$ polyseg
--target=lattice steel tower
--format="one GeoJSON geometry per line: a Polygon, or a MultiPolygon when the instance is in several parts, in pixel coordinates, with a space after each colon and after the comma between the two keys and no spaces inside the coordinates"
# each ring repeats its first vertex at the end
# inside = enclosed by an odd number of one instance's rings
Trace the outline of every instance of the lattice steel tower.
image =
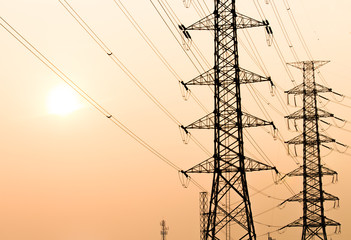
{"type": "Polygon", "coordinates": [[[332,90],[316,83],[315,80],[315,70],[327,63],[327,61],[305,61],[288,64],[303,71],[303,83],[286,92],[288,94],[299,95],[303,95],[303,108],[285,118],[296,120],[297,119],[303,119],[303,133],[286,142],[294,145],[303,144],[303,165],[286,176],[303,176],[303,191],[288,199],[284,202],[290,202],[295,201],[303,203],[303,217],[300,218],[284,227],[302,227],[302,240],[318,239],[327,240],[326,226],[332,226],[340,227],[339,223],[326,217],[324,213],[324,201],[332,201],[339,202],[338,198],[328,193],[323,190],[322,177],[325,175],[335,175],[338,173],[321,165],[321,160],[320,147],[322,143],[335,142],[335,140],[329,137],[324,135],[319,132],[319,118],[333,117],[334,115],[317,107],[317,94],[323,92],[331,92],[332,90]]]}
{"type": "Polygon", "coordinates": [[[160,222],[161,230],[160,232],[161,236],[161,240],[166,240],[166,237],[168,233],[169,228],[166,226],[166,224],[165,220],[163,220],[160,222]]]}
{"type": "Polygon", "coordinates": [[[214,89],[214,111],[183,129],[214,129],[214,153],[212,157],[182,173],[213,173],[213,178],[205,231],[205,239],[231,239],[231,231],[236,239],[256,239],[255,231],[247,184],[246,173],[251,171],[270,170],[275,168],[246,157],[244,151],[243,128],[270,125],[274,124],[258,118],[242,111],[241,90],[241,85],[265,81],[271,82],[270,77],[263,77],[239,67],[237,29],[264,26],[271,31],[267,21],[261,22],[237,13],[234,0],[214,0],[214,13],[187,27],[179,26],[186,38],[191,38],[187,30],[214,30],[214,67],[185,84],[186,87],[193,85],[211,85],[214,89]]]}
{"type": "Polygon", "coordinates": [[[206,232],[206,223],[208,207],[208,196],[207,198],[208,192],[200,192],[200,199],[199,197],[200,203],[200,240],[205,240],[206,232]]]}

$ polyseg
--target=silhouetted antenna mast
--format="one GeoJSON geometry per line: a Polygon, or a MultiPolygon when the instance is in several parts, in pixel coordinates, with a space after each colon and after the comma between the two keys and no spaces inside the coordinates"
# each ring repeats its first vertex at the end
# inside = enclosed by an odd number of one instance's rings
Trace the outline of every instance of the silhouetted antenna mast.
{"type": "Polygon", "coordinates": [[[327,61],[302,61],[288,64],[303,71],[303,83],[286,92],[287,94],[298,95],[303,95],[303,108],[285,118],[296,120],[297,119],[303,119],[303,133],[285,143],[294,145],[303,144],[303,165],[286,175],[289,176],[303,176],[303,191],[288,199],[284,202],[291,202],[295,201],[303,203],[303,216],[295,221],[282,228],[291,227],[303,227],[301,240],[310,240],[318,239],[327,240],[326,226],[333,226],[340,227],[340,223],[325,217],[324,210],[324,201],[333,201],[338,204],[339,198],[324,191],[322,181],[324,175],[337,175],[335,171],[325,167],[321,163],[321,159],[320,148],[323,143],[334,142],[336,140],[319,133],[319,118],[334,117],[334,115],[317,107],[317,94],[323,92],[331,92],[332,89],[320,85],[315,82],[315,70],[329,62],[327,61]]]}
{"type": "Polygon", "coordinates": [[[169,229],[166,225],[165,219],[164,221],[163,219],[160,223],[161,227],[161,232],[160,230],[161,236],[161,240],[166,240],[166,235],[168,235],[168,231],[169,229]]]}
{"type": "Polygon", "coordinates": [[[184,172],[184,174],[193,173],[213,173],[212,187],[207,216],[204,240],[211,239],[231,239],[231,232],[235,233],[237,239],[251,240],[256,238],[246,178],[246,172],[275,169],[275,168],[246,157],[244,153],[243,128],[272,125],[273,123],[258,118],[242,111],[241,92],[241,85],[246,84],[267,81],[272,83],[270,77],[264,77],[239,67],[237,30],[239,29],[263,26],[270,29],[267,21],[261,22],[236,12],[235,0],[214,0],[214,13],[187,27],[183,25],[179,26],[186,39],[191,39],[188,30],[213,30],[215,47],[214,67],[188,82],[184,85],[210,85],[214,87],[214,111],[206,116],[189,125],[184,129],[214,129],[214,153],[212,157],[184,172]]]}

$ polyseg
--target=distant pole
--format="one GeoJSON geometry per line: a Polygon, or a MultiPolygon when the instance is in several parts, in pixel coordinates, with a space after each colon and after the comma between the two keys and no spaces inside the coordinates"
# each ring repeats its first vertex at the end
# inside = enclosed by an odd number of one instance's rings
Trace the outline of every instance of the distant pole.
{"type": "Polygon", "coordinates": [[[166,224],[165,220],[163,220],[160,222],[161,228],[161,233],[160,231],[161,235],[161,240],[166,240],[166,236],[168,233],[169,228],[166,226],[166,224]]]}

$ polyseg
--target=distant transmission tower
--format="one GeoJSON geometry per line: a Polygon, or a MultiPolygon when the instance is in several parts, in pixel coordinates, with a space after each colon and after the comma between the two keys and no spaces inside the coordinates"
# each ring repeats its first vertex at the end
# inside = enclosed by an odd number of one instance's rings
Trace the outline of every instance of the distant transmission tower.
{"type": "Polygon", "coordinates": [[[206,224],[208,208],[208,192],[200,192],[199,203],[200,201],[200,240],[205,240],[206,232],[206,224]]]}
{"type": "Polygon", "coordinates": [[[161,240],[166,240],[166,236],[168,233],[169,228],[166,226],[166,224],[165,220],[163,220],[160,222],[161,228],[161,232],[160,230],[161,236],[161,240]]]}
{"type": "Polygon", "coordinates": [[[232,239],[231,232],[235,233],[235,239],[256,239],[251,207],[247,185],[246,173],[255,171],[276,169],[275,168],[246,157],[244,153],[243,128],[270,125],[274,124],[258,118],[242,111],[241,90],[241,85],[265,81],[271,82],[270,77],[264,77],[239,67],[237,29],[265,26],[271,32],[267,21],[261,22],[240,14],[236,12],[235,0],[214,0],[214,13],[187,27],[179,26],[187,39],[191,38],[187,30],[213,30],[215,50],[214,55],[214,67],[190,81],[184,84],[185,86],[196,85],[209,85],[214,86],[214,111],[195,122],[183,128],[186,129],[214,129],[214,153],[212,157],[184,172],[184,174],[193,173],[209,173],[213,174],[212,188],[206,222],[205,239],[232,239]]]}
{"type": "Polygon", "coordinates": [[[327,240],[326,226],[332,226],[340,227],[340,223],[334,221],[324,216],[324,201],[333,201],[338,202],[339,198],[327,193],[323,190],[322,177],[325,175],[336,175],[337,173],[321,164],[321,160],[320,147],[322,143],[335,142],[335,140],[320,133],[318,123],[320,118],[334,117],[334,115],[317,107],[317,94],[323,92],[331,92],[331,89],[315,83],[315,70],[327,63],[327,61],[304,61],[288,64],[303,71],[303,83],[286,92],[288,94],[298,95],[303,94],[303,108],[292,114],[286,117],[289,119],[303,119],[303,132],[304,133],[286,142],[294,145],[303,144],[303,165],[297,169],[286,175],[289,176],[303,176],[303,191],[285,201],[290,202],[295,201],[303,203],[303,217],[300,218],[284,227],[303,227],[302,240],[310,240],[318,239],[327,240]]]}

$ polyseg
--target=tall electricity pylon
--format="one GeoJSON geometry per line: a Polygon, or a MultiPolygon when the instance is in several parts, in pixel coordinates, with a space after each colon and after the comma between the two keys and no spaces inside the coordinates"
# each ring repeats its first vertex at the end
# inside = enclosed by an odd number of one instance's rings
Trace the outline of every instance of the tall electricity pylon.
{"type": "Polygon", "coordinates": [[[322,143],[335,142],[335,140],[320,133],[318,123],[320,118],[334,117],[334,115],[317,107],[317,94],[324,92],[331,92],[331,89],[315,83],[315,70],[327,63],[327,61],[304,61],[288,64],[303,71],[303,83],[286,92],[288,94],[299,95],[303,94],[303,108],[285,118],[296,120],[297,119],[303,119],[303,133],[286,142],[294,145],[303,144],[303,165],[290,173],[286,176],[303,176],[303,191],[288,199],[284,202],[291,202],[295,201],[303,203],[303,217],[300,218],[284,227],[303,227],[301,240],[310,240],[318,239],[327,240],[326,226],[339,226],[341,224],[324,216],[324,201],[332,201],[339,202],[338,198],[324,191],[322,181],[323,175],[336,175],[337,173],[321,164],[321,160],[320,147],[322,143]]]}
{"type": "Polygon", "coordinates": [[[195,122],[183,128],[186,129],[214,129],[214,153],[212,157],[184,172],[184,174],[193,173],[208,173],[213,174],[213,179],[204,239],[232,239],[231,232],[235,233],[235,239],[256,239],[255,231],[246,177],[247,172],[276,169],[275,168],[246,157],[244,151],[243,128],[272,125],[273,123],[258,118],[242,111],[241,90],[241,85],[267,81],[272,83],[270,77],[264,77],[239,67],[237,29],[264,26],[271,31],[267,21],[261,22],[236,12],[235,0],[214,0],[214,13],[187,27],[179,26],[186,38],[190,38],[189,30],[214,30],[214,67],[183,85],[187,86],[194,85],[209,85],[214,87],[214,111],[195,122]]]}

